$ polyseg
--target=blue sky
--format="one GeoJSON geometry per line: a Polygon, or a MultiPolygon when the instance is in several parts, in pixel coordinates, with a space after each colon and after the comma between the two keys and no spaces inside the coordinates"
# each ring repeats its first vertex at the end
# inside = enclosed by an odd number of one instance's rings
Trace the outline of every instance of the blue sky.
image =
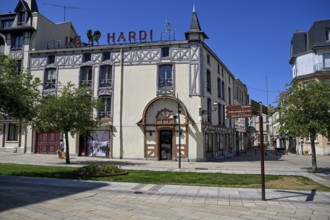
{"type": "MultiPolygon", "coordinates": [[[[247,85],[251,100],[262,101],[265,105],[269,104],[276,105],[274,102],[280,91],[285,90],[286,86],[292,79],[291,65],[289,65],[290,45],[292,35],[298,28],[307,32],[315,20],[330,19],[330,0],[168,0],[164,1],[158,0],[128,0],[124,1],[116,0],[37,0],[40,13],[47,17],[55,23],[63,21],[64,17],[63,8],[46,5],[50,4],[67,5],[66,21],[72,21],[76,30],[82,37],[83,41],[87,42],[86,33],[88,29],[100,30],[102,34],[100,44],[106,44],[106,33],[136,31],[154,29],[154,40],[159,40],[161,32],[165,30],[165,19],[171,20],[177,40],[184,39],[184,34],[189,28],[193,5],[195,6],[202,29],[210,38],[205,42],[218,56],[234,75],[247,85]],[[79,9],[68,8],[74,7],[79,9]]],[[[0,0],[0,13],[5,13],[13,10],[19,0],[0,0]]]]}

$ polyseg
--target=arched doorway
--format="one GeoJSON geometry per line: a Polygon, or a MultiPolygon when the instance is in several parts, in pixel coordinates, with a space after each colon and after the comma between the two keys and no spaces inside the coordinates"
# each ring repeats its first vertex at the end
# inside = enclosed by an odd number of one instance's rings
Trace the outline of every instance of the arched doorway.
{"type": "Polygon", "coordinates": [[[162,96],[154,99],[147,104],[144,110],[141,120],[137,123],[144,133],[145,140],[144,141],[144,154],[145,158],[155,158],[161,160],[172,160],[178,158],[179,154],[179,142],[181,142],[180,149],[181,147],[181,158],[188,158],[188,135],[189,123],[193,123],[193,121],[190,117],[185,106],[181,101],[174,97],[168,96],[162,96]],[[181,109],[180,118],[180,125],[178,118],[178,105],[181,109]]]}

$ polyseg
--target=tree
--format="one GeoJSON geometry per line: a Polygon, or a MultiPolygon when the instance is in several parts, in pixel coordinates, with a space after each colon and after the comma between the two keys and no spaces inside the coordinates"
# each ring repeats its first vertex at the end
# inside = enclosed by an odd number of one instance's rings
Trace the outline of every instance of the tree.
{"type": "Polygon", "coordinates": [[[281,105],[281,118],[280,120],[282,133],[288,133],[302,137],[310,137],[312,154],[312,168],[313,172],[317,172],[317,167],[315,145],[315,139],[317,134],[320,134],[329,138],[330,132],[330,84],[314,80],[307,81],[295,83],[287,90],[287,94],[283,99],[281,105]]]}
{"type": "Polygon", "coordinates": [[[98,102],[90,97],[91,91],[87,88],[83,87],[75,88],[73,84],[69,83],[67,85],[60,89],[57,96],[53,95],[50,95],[44,98],[38,108],[37,116],[34,121],[34,128],[38,131],[55,131],[64,133],[66,146],[66,163],[70,164],[69,149],[69,144],[68,137],[69,133],[73,135],[78,132],[81,134],[85,134],[89,131],[95,129],[98,123],[93,117],[92,113],[94,108],[98,107],[98,102]]]}
{"type": "Polygon", "coordinates": [[[35,109],[36,105],[39,101],[40,97],[40,93],[38,87],[40,84],[40,80],[37,78],[33,78],[32,76],[17,69],[18,64],[16,60],[7,56],[0,56],[0,117],[5,118],[10,117],[18,119],[21,123],[24,119],[27,122],[31,121],[34,118],[36,110],[35,109]]]}

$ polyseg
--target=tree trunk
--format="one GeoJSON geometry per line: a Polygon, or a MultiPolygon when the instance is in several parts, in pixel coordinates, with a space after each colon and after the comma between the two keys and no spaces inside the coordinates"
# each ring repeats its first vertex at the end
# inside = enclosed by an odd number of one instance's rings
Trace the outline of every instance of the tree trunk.
{"type": "Polygon", "coordinates": [[[70,164],[69,149],[69,145],[68,132],[65,132],[65,136],[66,150],[66,164],[70,164]]]}
{"type": "Polygon", "coordinates": [[[315,173],[317,172],[317,165],[316,156],[315,143],[315,139],[316,135],[315,133],[311,133],[310,136],[311,142],[312,158],[312,172],[315,173]]]}

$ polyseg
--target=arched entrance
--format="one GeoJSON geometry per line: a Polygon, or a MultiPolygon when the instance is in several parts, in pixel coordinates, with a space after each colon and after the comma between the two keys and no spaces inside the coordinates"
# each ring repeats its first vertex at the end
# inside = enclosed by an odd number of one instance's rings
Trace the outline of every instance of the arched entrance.
{"type": "Polygon", "coordinates": [[[193,123],[189,116],[189,115],[185,106],[181,101],[174,97],[168,96],[161,96],[163,97],[158,97],[149,102],[146,106],[143,113],[142,118],[137,124],[140,126],[144,133],[144,154],[145,158],[155,158],[161,160],[172,160],[179,157],[179,142],[181,142],[181,158],[188,158],[188,135],[189,123],[193,123]],[[178,118],[178,106],[180,109],[180,125],[178,118]],[[178,133],[180,129],[181,133],[178,133]]]}

